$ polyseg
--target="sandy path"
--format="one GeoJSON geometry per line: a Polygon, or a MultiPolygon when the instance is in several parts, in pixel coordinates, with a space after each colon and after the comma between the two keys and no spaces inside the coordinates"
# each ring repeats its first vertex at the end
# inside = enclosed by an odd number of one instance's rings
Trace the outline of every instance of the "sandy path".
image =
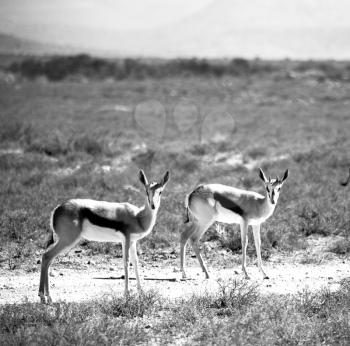
{"type": "MultiPolygon", "coordinates": [[[[251,277],[250,283],[257,285],[262,293],[294,294],[304,289],[315,290],[325,287],[336,289],[342,279],[350,277],[350,261],[339,259],[320,264],[316,264],[266,263],[265,267],[270,279],[262,280],[260,274],[255,266],[249,266],[248,271],[251,277]]],[[[114,293],[122,295],[125,281],[116,278],[123,274],[120,264],[116,270],[111,271],[107,268],[97,269],[90,266],[84,270],[75,268],[71,264],[70,268],[57,268],[53,270],[54,276],[50,276],[51,293],[54,300],[81,301],[97,299],[106,294],[114,293]]],[[[226,281],[232,278],[242,279],[237,267],[227,268],[212,267],[210,271],[212,278],[208,280],[204,279],[199,267],[194,261],[190,261],[188,271],[189,280],[181,281],[181,275],[176,269],[175,262],[165,267],[155,267],[154,263],[144,264],[141,270],[143,276],[151,278],[176,279],[176,281],[156,280],[144,280],[145,289],[155,289],[166,297],[174,298],[215,291],[218,287],[218,280],[226,281]]],[[[1,270],[0,275],[0,304],[13,303],[20,303],[25,301],[38,302],[37,294],[39,278],[39,272],[27,273],[20,271],[11,271],[1,270]]],[[[132,279],[131,284],[132,291],[136,291],[136,281],[132,279]]]]}

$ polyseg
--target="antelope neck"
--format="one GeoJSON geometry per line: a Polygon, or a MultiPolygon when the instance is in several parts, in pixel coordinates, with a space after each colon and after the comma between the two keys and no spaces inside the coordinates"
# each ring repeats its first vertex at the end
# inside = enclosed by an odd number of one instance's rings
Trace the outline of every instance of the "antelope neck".
{"type": "Polygon", "coordinates": [[[151,208],[148,202],[148,198],[146,196],[146,200],[144,205],[140,210],[137,216],[137,217],[142,228],[146,230],[147,229],[153,224],[156,218],[159,206],[154,209],[151,208]]]}
{"type": "Polygon", "coordinates": [[[271,214],[274,210],[276,206],[276,202],[275,204],[272,204],[269,197],[267,193],[265,193],[264,198],[260,200],[260,206],[261,214],[263,215],[267,215],[271,214]]]}

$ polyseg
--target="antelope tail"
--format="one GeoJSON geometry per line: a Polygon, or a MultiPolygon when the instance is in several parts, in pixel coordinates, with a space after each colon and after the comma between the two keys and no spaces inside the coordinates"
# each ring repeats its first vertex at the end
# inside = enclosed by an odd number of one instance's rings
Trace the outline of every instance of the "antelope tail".
{"type": "Polygon", "coordinates": [[[186,211],[184,223],[186,223],[190,222],[189,212],[190,214],[189,205],[189,198],[191,194],[192,193],[188,194],[187,193],[185,200],[185,209],[186,211]]]}
{"type": "Polygon", "coordinates": [[[203,185],[200,185],[198,186],[188,194],[186,196],[185,200],[185,204],[186,212],[184,224],[190,222],[191,218],[190,217],[191,214],[193,216],[192,212],[189,206],[191,197],[195,195],[200,196],[208,196],[208,192],[204,191],[204,189],[203,185]]]}
{"type": "Polygon", "coordinates": [[[54,239],[54,215],[56,211],[56,209],[60,206],[58,206],[51,212],[50,223],[49,238],[48,238],[46,243],[45,245],[46,249],[55,242],[54,239]]]}
{"type": "Polygon", "coordinates": [[[45,246],[46,249],[51,245],[54,243],[54,237],[53,232],[54,231],[50,230],[50,234],[45,246]]]}

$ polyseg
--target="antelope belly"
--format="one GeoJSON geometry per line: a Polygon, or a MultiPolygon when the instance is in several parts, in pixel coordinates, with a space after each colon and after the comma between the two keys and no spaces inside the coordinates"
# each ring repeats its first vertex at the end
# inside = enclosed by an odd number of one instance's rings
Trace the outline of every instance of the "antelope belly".
{"type": "Polygon", "coordinates": [[[147,231],[143,232],[138,232],[132,233],[131,231],[130,236],[130,240],[132,241],[136,241],[145,237],[150,234],[153,228],[153,224],[147,231]]]}
{"type": "Polygon", "coordinates": [[[216,221],[224,223],[232,224],[235,223],[241,223],[242,219],[242,217],[238,214],[237,214],[230,210],[223,207],[219,204],[218,203],[216,207],[217,213],[216,221]]]}
{"type": "Polygon", "coordinates": [[[91,223],[87,220],[84,220],[83,225],[82,233],[82,237],[86,239],[91,241],[108,242],[124,242],[125,238],[122,232],[118,231],[114,229],[102,227],[95,225],[91,223]]]}
{"type": "Polygon", "coordinates": [[[248,225],[259,225],[264,222],[265,222],[268,217],[263,217],[259,218],[249,219],[248,223],[250,224],[248,225]]]}

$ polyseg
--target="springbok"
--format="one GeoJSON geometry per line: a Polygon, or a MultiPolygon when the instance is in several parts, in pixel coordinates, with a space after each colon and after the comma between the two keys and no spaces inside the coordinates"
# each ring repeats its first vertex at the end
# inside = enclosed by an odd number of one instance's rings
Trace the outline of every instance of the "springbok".
{"type": "Polygon", "coordinates": [[[215,222],[220,222],[228,224],[232,224],[236,223],[240,224],[242,248],[242,270],[246,278],[249,279],[246,269],[246,251],[248,243],[248,225],[252,226],[258,262],[258,267],[265,279],[269,279],[262,268],[261,250],[260,225],[272,215],[276,206],[279,196],[281,187],[288,176],[288,170],[286,170],[282,179],[277,178],[267,179],[261,168],[258,176],[263,180],[266,192],[264,196],[256,192],[243,190],[236,188],[220,184],[213,184],[201,185],[196,188],[186,197],[187,219],[185,223],[189,222],[189,213],[193,222],[191,227],[186,229],[181,235],[180,246],[180,266],[183,278],[186,279],[185,264],[185,260],[186,244],[190,238],[192,246],[202,269],[208,279],[209,274],[202,257],[200,253],[199,244],[199,240],[206,230],[215,222]]]}
{"type": "Polygon", "coordinates": [[[44,253],[42,257],[41,272],[39,290],[39,296],[42,303],[52,303],[49,290],[48,268],[55,257],[64,251],[69,250],[78,243],[81,238],[93,241],[106,242],[117,242],[122,243],[125,275],[125,295],[128,295],[129,285],[129,269],[130,263],[129,254],[134,268],[137,281],[137,287],[140,292],[141,288],[140,280],[138,270],[138,259],[136,245],[136,241],[146,236],[151,232],[156,220],[157,213],[160,205],[161,196],[162,192],[170,177],[168,170],[160,182],[149,183],[143,170],[139,171],[139,179],[145,188],[146,196],[146,201],[144,206],[140,208],[129,203],[115,203],[85,199],[72,199],[56,207],[51,214],[51,245],[53,242],[53,232],[57,235],[58,240],[54,245],[44,253]]]}
{"type": "Polygon", "coordinates": [[[341,182],[342,187],[343,186],[347,186],[349,184],[350,180],[350,167],[349,170],[349,174],[347,180],[345,182],[341,182]]]}

